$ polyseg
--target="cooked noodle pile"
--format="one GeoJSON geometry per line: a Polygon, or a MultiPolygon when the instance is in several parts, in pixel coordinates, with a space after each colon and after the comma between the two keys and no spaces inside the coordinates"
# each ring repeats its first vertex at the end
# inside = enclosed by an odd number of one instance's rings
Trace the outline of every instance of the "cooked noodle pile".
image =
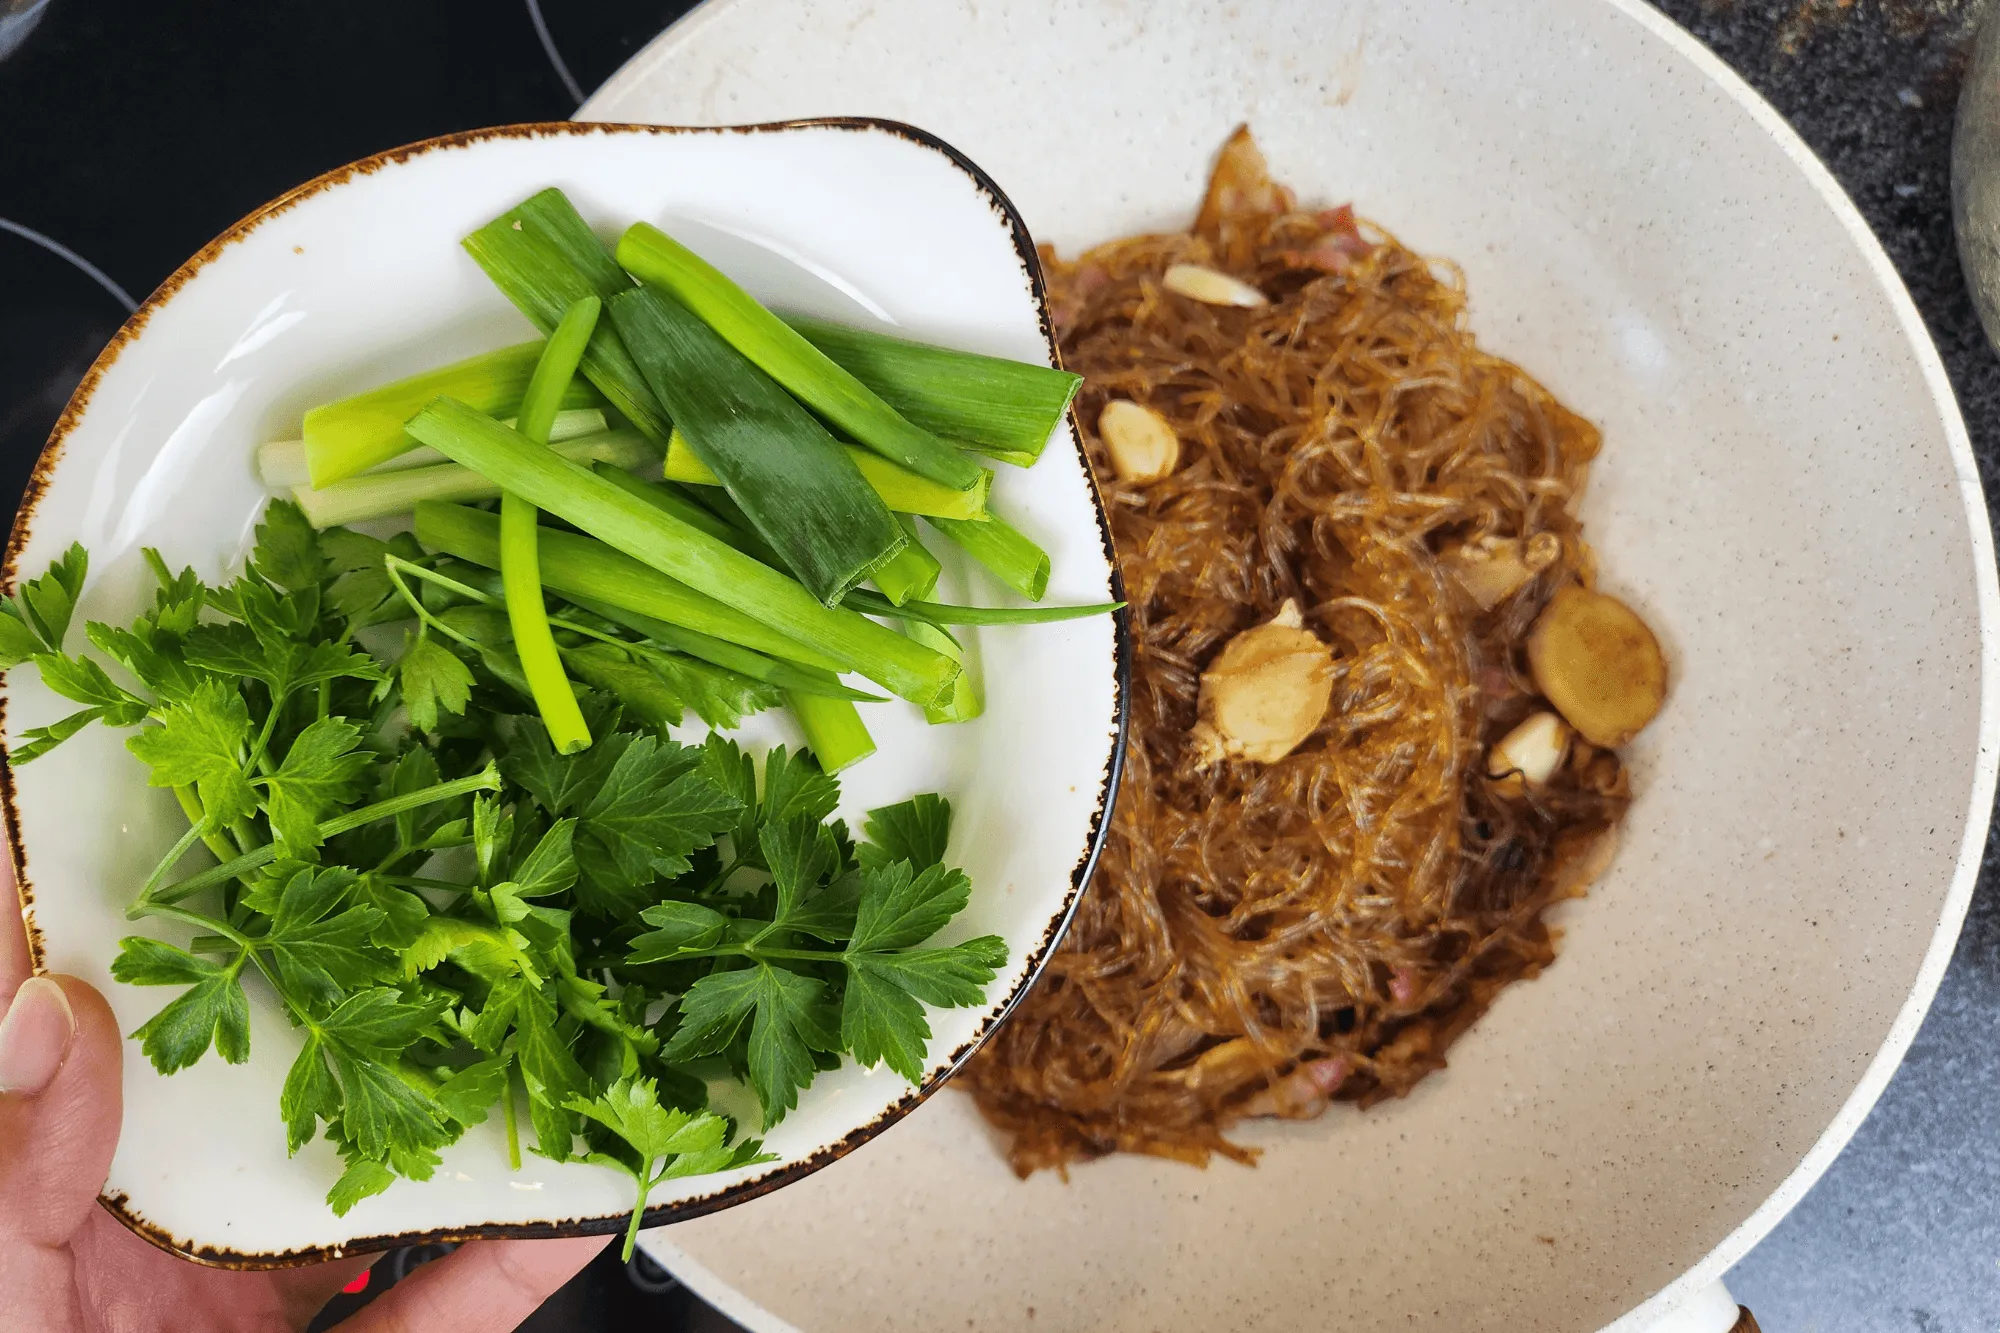
{"type": "Polygon", "coordinates": [[[1241,130],[1225,151],[1194,231],[1114,241],[1069,263],[1044,255],[1065,363],[1087,377],[1077,406],[1109,512],[1131,612],[1135,650],[1130,749],[1108,843],[1067,938],[1030,996],[962,1076],[1024,1173],[1120,1150],[1205,1163],[1211,1151],[1251,1159],[1225,1132],[1244,1116],[1312,1117],[1335,1098],[1368,1104],[1407,1092],[1509,981],[1535,975],[1555,954],[1542,912],[1600,869],[1627,795],[1617,756],[1579,742],[1556,779],[1527,795],[1486,777],[1486,748],[1536,706],[1522,644],[1555,589],[1592,580],[1591,557],[1572,512],[1600,437],[1517,366],[1481,351],[1468,331],[1460,273],[1356,222],[1350,210],[1298,211],[1241,130]],[[1195,766],[1187,749],[1203,669],[1233,635],[1271,618],[1289,597],[1336,656],[1332,705],[1320,727],[1286,759],[1195,766]],[[1466,540],[1546,533],[1560,538],[1561,556],[1517,594],[1482,613],[1439,557],[1466,540]],[[1146,486],[1121,485],[1094,427],[1106,402],[1122,397],[1164,414],[1182,441],[1179,470],[1146,486]],[[1271,299],[1261,309],[1205,304],[1163,289],[1163,272],[1176,263],[1207,265],[1252,283],[1271,299]]]}

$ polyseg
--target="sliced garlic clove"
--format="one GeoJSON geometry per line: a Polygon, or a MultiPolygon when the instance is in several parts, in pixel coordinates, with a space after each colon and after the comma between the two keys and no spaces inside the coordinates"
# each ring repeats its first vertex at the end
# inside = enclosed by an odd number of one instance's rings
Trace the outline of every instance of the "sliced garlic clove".
{"type": "Polygon", "coordinates": [[[1250,308],[1261,307],[1269,304],[1268,298],[1254,286],[1212,268],[1189,264],[1174,264],[1166,270],[1161,283],[1167,290],[1206,304],[1250,308]]]}
{"type": "Polygon", "coordinates": [[[1201,767],[1226,757],[1271,764],[1289,754],[1318,727],[1329,707],[1334,661],[1329,647],[1304,627],[1298,606],[1289,599],[1273,620],[1240,633],[1228,643],[1202,676],[1198,708],[1199,720],[1191,734],[1194,762],[1201,767]]]}
{"type": "Polygon", "coordinates": [[[1483,611],[1491,611],[1528,583],[1537,574],[1556,562],[1561,556],[1561,540],[1552,533],[1540,533],[1524,542],[1518,539],[1491,536],[1468,542],[1446,552],[1441,559],[1447,569],[1483,611]]]}
{"type": "Polygon", "coordinates": [[[1108,402],[1099,417],[1098,429],[1119,478],[1127,483],[1144,484],[1159,480],[1171,474],[1179,466],[1180,442],[1170,423],[1160,413],[1127,399],[1108,402]]]}
{"type": "Polygon", "coordinates": [[[1570,747],[1571,729],[1556,713],[1544,711],[1528,717],[1492,747],[1487,758],[1487,773],[1494,778],[1517,778],[1530,787],[1541,787],[1551,779],[1561,766],[1570,747]]]}
{"type": "Polygon", "coordinates": [[[1608,595],[1572,586],[1559,590],[1537,620],[1528,638],[1528,657],[1536,685],[1575,730],[1594,744],[1612,749],[1627,742],[1654,718],[1664,700],[1668,678],[1665,660],[1653,632],[1631,608],[1608,595]]]}

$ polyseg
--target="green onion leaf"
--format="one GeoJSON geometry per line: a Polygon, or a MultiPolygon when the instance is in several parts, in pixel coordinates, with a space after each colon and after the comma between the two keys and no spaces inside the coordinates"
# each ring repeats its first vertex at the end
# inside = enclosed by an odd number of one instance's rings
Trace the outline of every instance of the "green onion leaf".
{"type": "MultiPolygon", "coordinates": [[[[982,468],[977,484],[961,490],[944,486],[895,465],[870,452],[849,446],[843,446],[869,485],[893,512],[974,521],[985,518],[993,473],[982,468]]],[[[687,485],[719,487],[721,482],[677,428],[670,438],[663,472],[666,480],[687,485]]]]}
{"type": "MultiPolygon", "coordinates": [[[[719,638],[774,657],[832,671],[846,670],[845,662],[815,650],[737,609],[586,536],[546,527],[538,533],[538,555],[544,586],[580,605],[615,607],[719,638]]],[[[496,515],[458,505],[426,502],[415,509],[415,534],[423,546],[490,569],[500,567],[499,522],[496,515]]]]}
{"type": "MultiPolygon", "coordinates": [[[[461,244],[501,291],[535,325],[547,333],[578,298],[592,295],[606,302],[633,284],[560,189],[541,191],[463,239],[461,244]]],[[[580,368],[584,376],[640,431],[664,446],[671,425],[611,323],[601,321],[594,331],[580,368]]]]}
{"type": "Polygon", "coordinates": [[[1045,594],[1051,570],[1050,556],[1041,548],[995,513],[990,512],[986,522],[969,523],[946,519],[930,519],[937,530],[960,547],[1003,582],[1031,601],[1039,601],[1045,594]]]}
{"type": "Polygon", "coordinates": [[[641,222],[627,229],[617,246],[617,262],[641,280],[664,289],[783,386],[861,444],[908,469],[952,488],[963,489],[976,484],[978,467],[957,450],[903,418],[868,387],[748,295],[725,275],[657,228],[641,222]]]}
{"type": "Polygon", "coordinates": [[[577,606],[613,623],[638,632],[659,645],[786,690],[860,702],[885,702],[884,697],[846,687],[833,672],[780,660],[717,638],[587,598],[572,598],[577,606]]]}
{"type": "Polygon", "coordinates": [[[694,501],[673,486],[650,482],[614,466],[598,465],[592,468],[598,475],[676,518],[769,564],[777,564],[775,555],[753,534],[745,532],[694,501]]]}
{"type": "Polygon", "coordinates": [[[1083,377],[1046,366],[941,348],[808,317],[786,315],[787,323],[916,426],[1005,462],[1027,467],[1036,460],[1061,421],[1083,377]]]}
{"type": "Polygon", "coordinates": [[[893,602],[899,605],[914,598],[928,598],[935,589],[942,570],[941,563],[921,544],[914,522],[906,516],[899,516],[909,543],[900,553],[874,570],[872,578],[878,589],[893,602]]]}
{"type": "Polygon", "coordinates": [[[828,606],[904,546],[907,538],[851,459],[804,408],[685,307],[657,291],[636,288],[612,300],[609,314],[659,400],[668,407],[680,432],[798,579],[828,606]]]}
{"type": "MultiPolygon", "coordinates": [[[[411,434],[618,550],[832,658],[834,669],[856,671],[913,703],[929,704],[948,692],[959,665],[852,611],[827,606],[799,583],[665,513],[598,476],[459,403],[440,398],[410,422],[411,434]]],[[[545,567],[545,582],[558,587],[545,567]]]]}
{"type": "Polygon", "coordinates": [[[898,606],[880,594],[866,589],[857,589],[849,594],[843,604],[866,615],[929,623],[935,626],[972,626],[1052,623],[1112,613],[1126,606],[1123,602],[1096,604],[1010,608],[977,607],[913,600],[898,606]]]}
{"type": "MultiPolygon", "coordinates": [[[[981,716],[984,707],[983,692],[973,671],[966,667],[956,682],[953,693],[948,699],[923,709],[927,722],[935,725],[969,721],[981,716]]],[[[914,620],[905,623],[905,632],[914,640],[927,645],[963,663],[963,648],[949,632],[926,621],[914,620]]]]}

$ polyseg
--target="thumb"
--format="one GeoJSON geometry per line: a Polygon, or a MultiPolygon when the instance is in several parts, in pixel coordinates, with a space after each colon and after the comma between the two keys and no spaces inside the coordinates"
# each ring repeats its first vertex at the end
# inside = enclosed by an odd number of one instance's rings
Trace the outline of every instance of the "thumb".
{"type": "Polygon", "coordinates": [[[107,1176],[122,1117],[122,1046],[115,1018],[103,997],[87,983],[72,977],[41,977],[23,981],[0,1018],[0,1249],[18,1245],[49,1247],[64,1245],[86,1218],[107,1176]]]}

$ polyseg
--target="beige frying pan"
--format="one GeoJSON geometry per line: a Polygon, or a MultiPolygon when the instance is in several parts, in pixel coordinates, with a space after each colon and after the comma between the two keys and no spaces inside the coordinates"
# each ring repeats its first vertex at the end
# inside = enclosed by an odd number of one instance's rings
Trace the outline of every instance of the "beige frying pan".
{"type": "Polygon", "coordinates": [[[1994,558],[1967,442],[1937,358],[1885,257],[1824,169],[1757,96],[1690,39],[1634,0],[1170,0],[711,1],[644,51],[584,108],[590,118],[712,125],[844,112],[899,117],[934,131],[987,169],[1041,239],[1069,250],[1136,230],[1186,225],[1213,153],[1232,125],[1250,122],[1278,175],[1311,201],[1344,202],[1467,271],[1475,331],[1603,427],[1607,445],[1584,513],[1611,586],[1659,628],[1675,668],[1673,697],[1633,755],[1640,794],[1616,865],[1587,900],[1564,909],[1562,958],[1542,979],[1513,988],[1407,1101],[1246,1132],[1264,1154],[1256,1169],[1115,1159],[1018,1182],[963,1096],[946,1091],[860,1152],[773,1196],[651,1235],[649,1248],[702,1294],[757,1330],[1176,1329],[1643,1330],[1676,1316],[1689,1333],[1721,1333],[1736,1310],[1711,1284],[1801,1196],[1865,1116],[1924,1014],[1968,901],[1994,789],[1994,558]]]}

